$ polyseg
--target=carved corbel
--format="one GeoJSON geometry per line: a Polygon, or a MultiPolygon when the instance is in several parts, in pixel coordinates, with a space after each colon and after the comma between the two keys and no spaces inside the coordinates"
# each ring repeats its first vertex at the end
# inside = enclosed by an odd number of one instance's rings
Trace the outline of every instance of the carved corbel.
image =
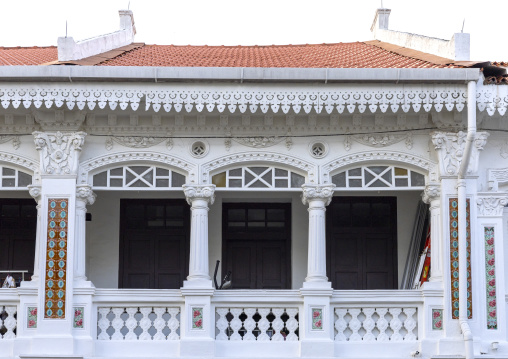
{"type": "Polygon", "coordinates": [[[41,185],[28,185],[28,188],[30,196],[38,203],[40,203],[42,193],[42,189],[41,185]]]}

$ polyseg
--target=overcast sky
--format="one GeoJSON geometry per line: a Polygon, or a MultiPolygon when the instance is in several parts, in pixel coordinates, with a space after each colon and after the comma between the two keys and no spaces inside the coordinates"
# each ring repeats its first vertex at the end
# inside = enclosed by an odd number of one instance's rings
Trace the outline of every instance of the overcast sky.
{"type": "MultiPolygon", "coordinates": [[[[376,8],[380,7],[381,0],[180,0],[130,0],[130,8],[134,13],[137,32],[135,41],[149,44],[202,45],[253,45],[325,43],[364,41],[373,39],[370,30],[376,8]]],[[[507,25],[503,18],[508,14],[508,0],[473,1],[467,0],[383,0],[383,5],[392,10],[390,18],[390,29],[446,39],[450,39],[453,33],[461,31],[465,19],[464,32],[471,33],[471,60],[508,61],[507,25]]],[[[37,46],[56,45],[58,36],[65,36],[66,20],[68,24],[68,35],[80,40],[117,30],[119,26],[118,10],[129,7],[129,0],[18,0],[12,1],[0,0],[0,46],[37,46]]]]}

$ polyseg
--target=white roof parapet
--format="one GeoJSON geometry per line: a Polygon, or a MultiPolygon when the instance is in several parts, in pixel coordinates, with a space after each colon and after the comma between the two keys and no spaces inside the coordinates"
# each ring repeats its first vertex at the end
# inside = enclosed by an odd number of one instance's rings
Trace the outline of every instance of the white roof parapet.
{"type": "Polygon", "coordinates": [[[119,10],[120,22],[120,30],[109,34],[102,35],[85,40],[76,42],[72,37],[58,37],[58,61],[71,61],[78,60],[106,52],[133,43],[136,30],[132,11],[128,10],[119,10]]]}
{"type": "Polygon", "coordinates": [[[371,30],[375,39],[384,42],[439,56],[457,61],[470,61],[470,33],[455,33],[450,40],[446,40],[410,33],[391,30],[388,29],[388,21],[391,9],[377,9],[373,24],[371,30]]]}

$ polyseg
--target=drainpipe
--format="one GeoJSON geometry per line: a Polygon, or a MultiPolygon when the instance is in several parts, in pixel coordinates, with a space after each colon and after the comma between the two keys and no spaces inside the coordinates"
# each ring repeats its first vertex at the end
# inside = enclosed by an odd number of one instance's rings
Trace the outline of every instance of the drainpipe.
{"type": "Polygon", "coordinates": [[[468,322],[467,307],[467,258],[466,235],[466,182],[465,178],[469,164],[476,133],[476,81],[468,81],[468,88],[467,117],[468,125],[466,143],[462,161],[459,168],[457,184],[458,212],[459,238],[459,321],[465,344],[466,359],[470,359],[474,358],[473,343],[473,337],[471,329],[468,322]]]}

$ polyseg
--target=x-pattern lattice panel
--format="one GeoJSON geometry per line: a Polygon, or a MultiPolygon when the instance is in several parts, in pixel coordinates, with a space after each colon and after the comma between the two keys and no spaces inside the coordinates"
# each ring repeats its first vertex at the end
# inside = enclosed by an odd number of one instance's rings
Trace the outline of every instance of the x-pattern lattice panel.
{"type": "Polygon", "coordinates": [[[332,176],[332,183],[336,185],[336,190],[355,188],[355,189],[366,188],[402,188],[423,189],[425,184],[425,178],[423,174],[404,168],[389,166],[375,165],[377,166],[364,166],[351,169],[341,172],[332,176]]]}
{"type": "Polygon", "coordinates": [[[274,167],[266,166],[250,166],[246,167],[231,169],[212,176],[212,183],[218,187],[237,188],[300,188],[305,182],[305,177],[291,171],[274,167]]]}
{"type": "Polygon", "coordinates": [[[131,166],[124,166],[110,169],[98,173],[93,176],[93,185],[94,189],[109,188],[133,189],[138,190],[146,189],[179,188],[185,183],[185,176],[171,170],[154,166],[140,166],[133,165],[131,166]]]}

